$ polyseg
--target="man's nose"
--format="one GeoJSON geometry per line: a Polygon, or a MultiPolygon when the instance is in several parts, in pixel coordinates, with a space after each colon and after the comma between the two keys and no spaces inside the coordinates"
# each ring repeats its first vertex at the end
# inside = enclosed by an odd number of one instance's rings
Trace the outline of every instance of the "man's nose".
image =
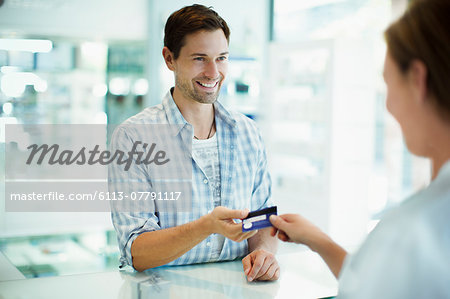
{"type": "Polygon", "coordinates": [[[216,61],[210,61],[206,66],[204,73],[205,76],[209,78],[213,78],[213,79],[218,77],[219,75],[218,66],[216,61]]]}

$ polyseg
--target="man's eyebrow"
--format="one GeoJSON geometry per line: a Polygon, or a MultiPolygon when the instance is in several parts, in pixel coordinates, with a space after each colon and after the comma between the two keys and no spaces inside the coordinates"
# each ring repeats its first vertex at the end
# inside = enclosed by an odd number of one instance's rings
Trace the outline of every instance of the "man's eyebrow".
{"type": "MultiPolygon", "coordinates": [[[[202,53],[194,53],[189,56],[200,56],[205,57],[209,55],[202,53]]],[[[228,52],[223,52],[218,55],[220,56],[227,55],[230,53],[228,52]]]]}

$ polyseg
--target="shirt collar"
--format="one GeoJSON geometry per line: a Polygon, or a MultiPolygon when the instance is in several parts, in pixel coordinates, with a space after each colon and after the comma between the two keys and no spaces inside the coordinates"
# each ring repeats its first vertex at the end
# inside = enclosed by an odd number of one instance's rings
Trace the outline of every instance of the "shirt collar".
{"type": "Polygon", "coordinates": [[[222,121],[226,124],[231,128],[234,128],[236,125],[236,120],[226,108],[218,101],[217,101],[212,105],[214,105],[215,113],[215,117],[222,121]]]}
{"type": "Polygon", "coordinates": [[[187,124],[187,122],[182,115],[174,101],[171,93],[173,89],[172,87],[172,89],[168,91],[164,98],[162,102],[163,107],[167,117],[168,123],[171,124],[183,125],[187,124]]]}
{"type": "MultiPolygon", "coordinates": [[[[174,135],[179,134],[182,129],[187,126],[192,126],[185,119],[178,108],[172,96],[173,86],[167,93],[162,101],[162,105],[167,117],[168,123],[172,125],[177,125],[178,129],[174,131],[174,135]]],[[[219,123],[223,122],[223,123],[227,124],[230,128],[234,128],[236,125],[236,120],[226,108],[220,103],[217,101],[213,104],[215,111],[215,116],[219,123]]]]}

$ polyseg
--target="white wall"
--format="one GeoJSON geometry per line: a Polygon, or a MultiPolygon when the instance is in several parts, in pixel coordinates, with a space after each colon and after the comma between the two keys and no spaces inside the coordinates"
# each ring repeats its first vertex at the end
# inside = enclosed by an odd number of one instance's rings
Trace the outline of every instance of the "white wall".
{"type": "Polygon", "coordinates": [[[6,0],[4,4],[0,9],[0,36],[4,37],[27,36],[59,36],[67,38],[97,39],[104,40],[146,40],[147,26],[147,0],[80,0],[72,1],[50,0],[21,1],[17,0],[6,0]]]}

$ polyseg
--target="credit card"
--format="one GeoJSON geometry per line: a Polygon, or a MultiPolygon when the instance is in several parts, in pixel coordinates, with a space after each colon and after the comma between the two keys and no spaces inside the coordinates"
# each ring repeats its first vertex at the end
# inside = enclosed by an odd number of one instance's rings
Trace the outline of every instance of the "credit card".
{"type": "Polygon", "coordinates": [[[270,215],[277,215],[277,208],[278,207],[275,206],[271,207],[260,210],[250,212],[246,218],[242,220],[242,231],[245,232],[257,229],[260,229],[272,226],[272,225],[269,219],[270,215]]]}

